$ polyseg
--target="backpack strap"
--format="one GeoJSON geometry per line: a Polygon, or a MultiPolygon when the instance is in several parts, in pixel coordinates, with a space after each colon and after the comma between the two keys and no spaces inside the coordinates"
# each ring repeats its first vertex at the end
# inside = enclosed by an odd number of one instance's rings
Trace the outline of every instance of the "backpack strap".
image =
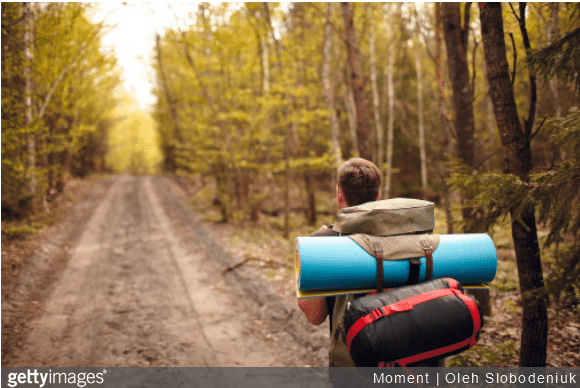
{"type": "Polygon", "coordinates": [[[433,257],[432,259],[433,246],[431,242],[427,239],[424,239],[420,241],[425,252],[426,264],[426,272],[425,281],[431,280],[432,278],[433,266],[433,257]]]}
{"type": "MultiPolygon", "coordinates": [[[[433,260],[432,256],[433,246],[431,242],[427,239],[423,239],[420,241],[423,248],[425,254],[426,264],[426,272],[424,281],[432,280],[433,266],[433,260]]],[[[406,285],[413,285],[419,282],[420,265],[421,265],[420,259],[414,258],[410,260],[410,266],[409,277],[406,285]]]]}
{"type": "Polygon", "coordinates": [[[419,281],[419,277],[421,262],[419,258],[413,258],[409,260],[410,265],[409,276],[407,283],[405,284],[408,285],[414,285],[418,283],[419,281]]]}
{"type": "Polygon", "coordinates": [[[373,247],[375,252],[375,256],[377,264],[376,269],[377,267],[377,293],[381,293],[384,288],[384,281],[383,258],[383,252],[381,244],[375,240],[373,247]]]}

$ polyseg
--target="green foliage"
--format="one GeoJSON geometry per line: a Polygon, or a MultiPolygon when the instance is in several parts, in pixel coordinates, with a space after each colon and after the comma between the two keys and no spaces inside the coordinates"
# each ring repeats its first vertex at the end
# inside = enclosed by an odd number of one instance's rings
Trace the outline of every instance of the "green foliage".
{"type": "Polygon", "coordinates": [[[494,279],[491,284],[491,286],[501,292],[510,292],[519,290],[519,282],[517,274],[517,270],[515,261],[511,260],[502,260],[498,260],[498,264],[495,278],[494,279]]]}
{"type": "Polygon", "coordinates": [[[36,233],[44,226],[37,222],[31,222],[29,223],[2,223],[2,238],[9,241],[14,240],[23,240],[28,236],[36,233]]]}
{"type": "MultiPolygon", "coordinates": [[[[574,83],[577,91],[580,92],[580,78],[579,74],[580,64],[580,26],[558,37],[546,47],[532,51],[528,57],[528,61],[533,71],[547,80],[557,77],[562,80],[574,83]]],[[[576,4],[577,10],[577,14],[580,15],[580,7],[576,4]]]]}
{"type": "Polygon", "coordinates": [[[567,234],[578,236],[580,228],[580,110],[573,107],[565,118],[550,120],[547,125],[549,131],[553,134],[551,139],[554,146],[562,148],[561,154],[566,158],[561,160],[548,171],[533,174],[531,178],[532,191],[531,195],[538,201],[538,207],[540,215],[539,222],[550,223],[550,231],[546,240],[547,245],[563,241],[567,234]]]}
{"type": "Polygon", "coordinates": [[[23,38],[22,3],[2,3],[2,215],[20,217],[34,213],[40,200],[49,201],[64,187],[64,178],[68,175],[85,175],[93,171],[102,171],[108,169],[103,160],[108,150],[107,133],[111,123],[108,114],[115,104],[112,91],[119,84],[119,76],[116,69],[116,59],[109,53],[102,52],[100,39],[105,26],[90,22],[87,16],[90,3],[29,3],[32,9],[33,43],[29,48],[33,56],[30,63],[25,63],[23,53],[26,47],[23,38]],[[33,86],[30,110],[26,116],[24,84],[27,66],[33,86]]]}
{"type": "Polygon", "coordinates": [[[518,222],[518,211],[528,204],[532,204],[536,209],[539,221],[548,231],[543,242],[543,251],[553,248],[556,259],[551,271],[546,280],[547,290],[553,294],[559,294],[568,288],[570,284],[576,284],[580,278],[580,110],[573,107],[565,118],[549,120],[546,127],[552,133],[551,139],[554,149],[559,149],[564,158],[556,158],[549,170],[532,173],[528,182],[523,181],[517,177],[509,174],[471,172],[468,168],[456,162],[450,182],[453,186],[471,198],[470,205],[481,211],[481,217],[473,220],[489,232],[500,221],[506,219],[511,210],[515,210],[512,222],[518,222]]]}
{"type": "Polygon", "coordinates": [[[122,103],[118,104],[112,114],[117,117],[121,117],[121,119],[116,120],[110,129],[108,135],[109,152],[107,154],[107,161],[115,171],[136,174],[153,174],[158,172],[161,162],[161,151],[159,147],[158,134],[155,127],[155,123],[149,114],[136,107],[136,102],[127,95],[123,95],[121,99],[122,103]]]}
{"type": "Polygon", "coordinates": [[[158,125],[165,170],[207,176],[216,180],[215,199],[225,218],[238,217],[241,212],[255,216],[256,210],[271,196],[274,186],[281,186],[287,169],[297,172],[316,171],[330,172],[335,166],[331,151],[328,115],[323,99],[315,97],[321,88],[318,66],[321,61],[322,36],[316,32],[322,30],[324,19],[314,8],[297,4],[290,9],[286,19],[276,3],[247,4],[241,9],[224,4],[217,5],[205,4],[199,6],[201,18],[196,25],[187,30],[169,29],[160,39],[156,54],[155,70],[159,81],[155,93],[159,96],[154,115],[158,125]],[[271,33],[274,23],[283,23],[286,32],[279,38],[274,39],[271,33]]]}
{"type": "Polygon", "coordinates": [[[512,174],[489,173],[480,173],[463,164],[456,159],[449,164],[452,172],[449,182],[451,186],[464,194],[467,198],[471,198],[468,205],[480,212],[480,217],[465,220],[468,224],[464,227],[468,230],[482,230],[492,233],[491,229],[497,222],[505,220],[512,208],[516,209],[520,208],[529,201],[529,184],[512,174]]]}

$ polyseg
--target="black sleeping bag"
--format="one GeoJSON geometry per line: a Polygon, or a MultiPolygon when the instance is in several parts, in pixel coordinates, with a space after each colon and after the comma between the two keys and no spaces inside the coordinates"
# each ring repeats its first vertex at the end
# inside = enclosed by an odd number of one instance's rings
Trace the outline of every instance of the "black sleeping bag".
{"type": "Polygon", "coordinates": [[[412,366],[428,359],[445,357],[459,353],[473,346],[477,341],[477,335],[482,322],[477,301],[463,294],[463,287],[455,279],[441,278],[419,284],[392,289],[379,293],[368,294],[352,301],[347,307],[344,317],[344,326],[346,342],[355,365],[362,367],[388,366],[396,363],[403,366],[412,366]]]}

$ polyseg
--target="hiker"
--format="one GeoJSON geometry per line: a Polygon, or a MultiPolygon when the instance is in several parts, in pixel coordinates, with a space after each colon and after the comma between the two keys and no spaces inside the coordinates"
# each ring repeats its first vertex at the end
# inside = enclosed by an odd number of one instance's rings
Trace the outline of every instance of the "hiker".
{"type": "MultiPolygon", "coordinates": [[[[329,367],[355,367],[343,337],[343,318],[347,303],[353,300],[354,295],[341,295],[331,297],[321,298],[299,299],[298,303],[310,324],[321,325],[329,315],[330,330],[329,367]]],[[[339,167],[337,179],[337,196],[338,210],[348,207],[355,206],[379,199],[382,177],[379,169],[370,161],[360,158],[355,158],[347,161],[339,167]]],[[[334,231],[331,224],[331,227],[323,226],[318,230],[311,234],[311,236],[339,236],[338,232],[334,231]]],[[[443,366],[442,360],[430,360],[421,366],[443,366]]]]}
{"type": "MultiPolygon", "coordinates": [[[[371,162],[361,158],[355,158],[347,161],[339,167],[337,179],[337,196],[338,210],[348,207],[379,199],[382,178],[379,168],[371,162]]],[[[311,324],[318,325],[322,324],[328,314],[330,323],[331,341],[329,352],[329,367],[339,366],[350,367],[355,367],[342,337],[342,320],[346,304],[353,296],[341,295],[336,297],[301,299],[298,302],[300,308],[304,313],[307,319],[311,324]]],[[[318,230],[310,236],[339,236],[331,227],[323,226],[318,230]]]]}

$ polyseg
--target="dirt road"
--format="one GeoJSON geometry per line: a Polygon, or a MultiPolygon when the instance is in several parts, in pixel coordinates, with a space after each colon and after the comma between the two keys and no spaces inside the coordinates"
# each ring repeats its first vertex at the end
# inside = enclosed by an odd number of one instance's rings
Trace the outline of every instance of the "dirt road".
{"type": "Polygon", "coordinates": [[[97,184],[89,196],[77,205],[48,237],[30,269],[22,274],[10,295],[3,295],[2,307],[3,343],[2,366],[302,366],[307,365],[324,366],[328,336],[326,324],[316,328],[309,326],[297,308],[295,299],[279,294],[263,279],[253,274],[252,269],[242,268],[223,274],[222,269],[234,262],[228,252],[196,219],[187,209],[181,188],[169,178],[116,176],[97,184]]]}

